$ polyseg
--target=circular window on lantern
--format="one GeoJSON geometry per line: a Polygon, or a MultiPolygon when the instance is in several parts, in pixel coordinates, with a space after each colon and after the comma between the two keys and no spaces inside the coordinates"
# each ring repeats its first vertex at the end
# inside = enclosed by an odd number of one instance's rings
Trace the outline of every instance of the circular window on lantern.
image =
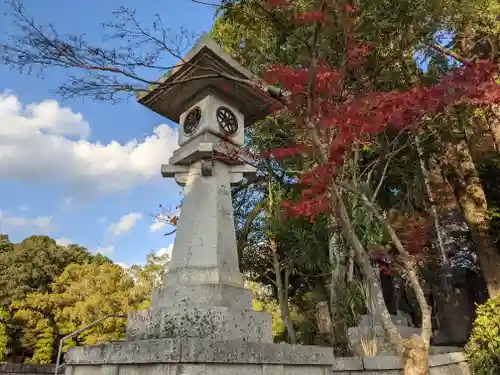
{"type": "Polygon", "coordinates": [[[183,130],[186,135],[192,135],[198,128],[200,124],[202,115],[202,112],[200,107],[194,107],[187,115],[184,120],[183,125],[183,130]]]}
{"type": "Polygon", "coordinates": [[[230,136],[235,134],[238,130],[238,122],[236,116],[229,108],[225,107],[219,107],[216,112],[216,117],[220,128],[223,133],[230,136]]]}

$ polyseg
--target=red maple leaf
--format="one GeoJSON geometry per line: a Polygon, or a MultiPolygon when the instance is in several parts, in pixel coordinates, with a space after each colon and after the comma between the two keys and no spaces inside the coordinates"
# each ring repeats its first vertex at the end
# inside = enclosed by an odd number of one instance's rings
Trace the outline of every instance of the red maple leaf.
{"type": "MultiPolygon", "coordinates": [[[[266,82],[278,86],[288,93],[285,109],[296,118],[295,127],[309,135],[313,129],[327,155],[327,161],[302,174],[300,182],[304,187],[300,202],[288,202],[287,211],[292,214],[313,217],[332,208],[327,199],[326,192],[348,153],[354,144],[368,147],[374,136],[392,127],[400,131],[407,131],[417,127],[425,116],[434,115],[452,106],[464,104],[482,105],[500,103],[500,85],[495,81],[500,67],[489,61],[468,62],[444,76],[439,83],[431,86],[417,85],[407,90],[395,90],[387,92],[368,91],[359,93],[346,93],[344,87],[348,79],[364,79],[363,64],[373,52],[371,47],[358,38],[355,31],[360,19],[352,16],[355,9],[350,5],[343,6],[346,41],[345,54],[348,69],[337,69],[329,65],[326,59],[315,61],[309,66],[294,67],[277,64],[271,66],[265,77],[266,82]]],[[[320,22],[328,26],[330,14],[328,9],[322,11],[312,10],[305,12],[279,8],[282,18],[292,17],[290,23],[298,22],[305,27],[320,22]]],[[[287,158],[307,153],[313,155],[319,146],[311,147],[314,142],[310,139],[285,148],[277,148],[264,153],[263,157],[287,158]]],[[[414,228],[412,235],[414,247],[423,246],[420,234],[424,229],[414,228]]],[[[284,5],[286,1],[275,0],[267,2],[277,6],[284,5]]]]}

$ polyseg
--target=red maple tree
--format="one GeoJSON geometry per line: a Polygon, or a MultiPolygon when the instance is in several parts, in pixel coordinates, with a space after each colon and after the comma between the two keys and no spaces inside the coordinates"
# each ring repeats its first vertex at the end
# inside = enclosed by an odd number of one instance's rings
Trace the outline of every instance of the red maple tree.
{"type": "MultiPolygon", "coordinates": [[[[263,86],[269,84],[279,86],[285,93],[284,106],[280,110],[287,111],[295,120],[294,127],[307,135],[292,147],[273,149],[263,155],[280,159],[303,154],[316,161],[316,166],[302,173],[298,182],[304,186],[300,200],[286,203],[289,213],[313,218],[322,213],[332,214],[337,217],[347,241],[355,251],[356,261],[374,296],[376,311],[389,338],[405,361],[405,373],[428,374],[427,358],[432,330],[430,311],[417,275],[416,260],[414,255],[425,238],[410,239],[406,236],[400,237],[370,200],[363,196],[368,209],[389,233],[402,261],[406,276],[417,297],[422,313],[422,334],[407,342],[403,340],[392,323],[381,294],[380,286],[371,267],[367,252],[356,235],[341,196],[341,189],[350,189],[337,178],[345,159],[353,147],[368,144],[374,136],[389,129],[396,129],[400,132],[410,132],[419,126],[425,119],[458,105],[488,105],[500,103],[499,66],[489,61],[469,61],[461,59],[461,65],[444,76],[438,83],[431,86],[420,84],[403,91],[378,92],[373,90],[369,83],[362,84],[364,89],[352,92],[346,89],[346,83],[358,78],[360,82],[367,82],[363,64],[372,51],[372,47],[362,42],[355,31],[361,17],[354,5],[331,0],[322,1],[317,9],[297,12],[293,1],[281,0],[267,0],[267,9],[282,20],[288,20],[295,28],[306,27],[315,35],[322,28],[328,28],[333,24],[345,37],[344,55],[345,63],[340,66],[329,66],[327,55],[323,57],[314,45],[309,47],[310,61],[309,66],[295,67],[274,64],[267,72],[263,86]],[[417,364],[408,359],[415,354],[424,361],[417,364]]],[[[409,232],[425,233],[427,228],[423,224],[409,232]]]]}

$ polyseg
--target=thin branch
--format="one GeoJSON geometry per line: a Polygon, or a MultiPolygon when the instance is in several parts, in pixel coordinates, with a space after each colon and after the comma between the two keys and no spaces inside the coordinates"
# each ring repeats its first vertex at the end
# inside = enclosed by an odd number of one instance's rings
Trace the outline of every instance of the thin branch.
{"type": "Polygon", "coordinates": [[[383,171],[377,186],[372,196],[371,201],[373,203],[374,203],[377,196],[385,179],[386,173],[389,165],[393,157],[396,155],[405,148],[409,146],[409,142],[406,143],[406,144],[392,152],[386,159],[386,162],[384,166],[383,171]]]}
{"type": "Polygon", "coordinates": [[[176,233],[177,229],[175,229],[171,231],[164,234],[164,236],[168,236],[173,234],[176,233]]]}
{"type": "Polygon", "coordinates": [[[91,73],[81,77],[70,77],[69,84],[60,87],[59,92],[64,95],[71,96],[80,94],[91,95],[99,99],[112,98],[114,94],[127,91],[132,92],[150,92],[150,87],[159,88],[182,84],[193,81],[220,78],[258,88],[277,98],[283,96],[284,92],[276,87],[265,85],[254,79],[247,79],[221,72],[214,68],[203,67],[205,71],[209,70],[212,73],[178,80],[164,82],[148,79],[137,73],[136,68],[162,69],[178,67],[184,65],[198,67],[197,65],[184,59],[181,55],[180,46],[184,37],[178,38],[178,46],[172,47],[168,42],[169,30],[165,29],[159,16],[155,20],[153,33],[142,27],[135,17],[135,11],[123,8],[114,13],[124,21],[105,25],[108,29],[114,29],[116,33],[106,38],[122,40],[127,36],[132,44],[119,50],[95,47],[87,43],[82,36],[69,36],[63,41],[52,27],[48,27],[48,32],[26,15],[24,8],[18,0],[12,0],[10,3],[13,15],[24,36],[11,36],[11,42],[0,44],[1,57],[6,65],[29,71],[35,67],[40,68],[40,73],[48,66],[77,69],[91,73]],[[169,67],[156,65],[156,61],[164,51],[178,59],[180,63],[169,67]],[[153,52],[136,56],[134,45],[135,41],[137,46],[149,43],[155,48],[153,52]],[[119,77],[132,81],[120,82],[119,77]],[[134,82],[147,86],[137,86],[134,82]]]}
{"type": "Polygon", "coordinates": [[[248,215],[245,220],[245,222],[239,238],[237,248],[239,256],[243,253],[243,249],[247,242],[248,236],[252,225],[254,220],[258,215],[264,208],[266,201],[265,197],[260,201],[259,201],[248,215]]]}
{"type": "Polygon", "coordinates": [[[459,62],[465,65],[469,65],[470,61],[467,59],[461,56],[455,52],[449,49],[438,44],[430,44],[429,47],[434,50],[454,59],[459,62]]]}
{"type": "Polygon", "coordinates": [[[190,0],[194,3],[215,7],[217,8],[221,6],[220,2],[219,4],[215,4],[206,2],[199,0],[190,0]]]}

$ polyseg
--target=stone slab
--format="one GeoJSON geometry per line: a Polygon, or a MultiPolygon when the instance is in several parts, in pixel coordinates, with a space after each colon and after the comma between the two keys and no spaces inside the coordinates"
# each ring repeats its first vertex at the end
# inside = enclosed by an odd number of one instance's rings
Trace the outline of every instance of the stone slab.
{"type": "Polygon", "coordinates": [[[139,311],[130,314],[127,324],[127,340],[141,340],[161,338],[177,338],[191,337],[204,338],[212,340],[241,340],[257,342],[272,342],[272,317],[269,313],[261,312],[256,312],[250,309],[238,309],[223,307],[183,308],[162,308],[139,311]]]}
{"type": "Polygon", "coordinates": [[[468,366],[464,361],[463,363],[451,364],[442,366],[432,367],[430,369],[430,375],[469,375],[471,374],[470,370],[468,366]]]}
{"type": "MultiPolygon", "coordinates": [[[[317,366],[309,366],[305,365],[299,366],[266,365],[224,364],[152,364],[150,365],[121,365],[117,366],[117,371],[115,375],[332,375],[328,368],[317,366]]],[[[66,375],[108,375],[100,371],[103,366],[80,366],[73,367],[66,372],[66,375]]],[[[351,375],[347,372],[334,372],[335,375],[351,375]]],[[[387,375],[383,373],[379,375],[387,375]]]]}
{"type": "MultiPolygon", "coordinates": [[[[214,154],[218,156],[218,160],[224,160],[227,165],[244,165],[244,162],[232,157],[223,158],[223,155],[227,155],[232,156],[241,154],[240,148],[222,139],[211,133],[204,133],[192,139],[181,147],[175,150],[169,161],[168,165],[162,166],[162,173],[163,177],[173,177],[176,171],[171,169],[170,165],[189,165],[201,159],[211,159],[214,155],[214,154]]],[[[242,173],[252,175],[256,171],[245,167],[244,168],[242,173]]]]}
{"type": "Polygon", "coordinates": [[[20,375],[37,374],[54,374],[55,369],[55,365],[37,365],[31,364],[9,363],[0,364],[0,374],[6,374],[15,375],[22,374],[20,375]]]}
{"type": "Polygon", "coordinates": [[[386,370],[403,369],[403,363],[400,357],[394,356],[376,356],[372,357],[363,357],[363,366],[365,370],[386,370]]]}
{"type": "Polygon", "coordinates": [[[250,309],[252,305],[252,292],[242,287],[220,284],[182,284],[173,277],[172,278],[165,276],[164,281],[167,285],[163,285],[151,302],[151,308],[155,309],[159,308],[182,307],[187,307],[187,302],[197,308],[219,306],[250,309]]]}
{"type": "Polygon", "coordinates": [[[447,346],[431,346],[430,350],[430,354],[432,355],[443,354],[459,352],[463,352],[465,350],[461,347],[447,346]]]}
{"type": "Polygon", "coordinates": [[[178,363],[181,359],[181,339],[156,339],[158,340],[132,341],[127,341],[119,343],[92,345],[70,349],[66,355],[66,364],[73,364],[87,365],[104,364],[102,365],[134,363],[136,364],[159,363],[178,363]]]}
{"type": "Polygon", "coordinates": [[[318,366],[323,365],[337,365],[332,349],[327,347],[248,342],[239,340],[223,341],[194,338],[185,338],[183,339],[165,339],[130,341],[119,343],[95,345],[72,348],[66,355],[66,364],[71,365],[104,364],[108,365],[121,364],[170,363],[205,363],[288,364],[318,366]]]}
{"type": "Polygon", "coordinates": [[[250,363],[271,364],[318,365],[327,365],[335,363],[332,349],[327,347],[295,345],[266,343],[260,343],[240,341],[216,341],[208,342],[204,340],[186,340],[182,342],[182,354],[181,358],[182,362],[225,363],[250,363]]]}
{"type": "MultiPolygon", "coordinates": [[[[403,375],[402,370],[381,370],[375,371],[371,370],[357,371],[352,372],[333,369],[328,367],[319,366],[265,365],[221,364],[151,364],[149,365],[125,365],[115,366],[116,370],[112,375],[403,375]]],[[[66,369],[66,375],[111,375],[103,371],[103,366],[79,366],[66,369]]],[[[450,366],[436,367],[430,369],[430,375],[471,375],[468,369],[463,370],[455,365],[450,366]]]]}
{"type": "Polygon", "coordinates": [[[453,352],[455,353],[437,354],[429,357],[429,362],[431,366],[441,366],[456,363],[466,362],[466,357],[464,353],[462,352],[453,352]]]}
{"type": "Polygon", "coordinates": [[[364,369],[363,364],[363,359],[360,357],[344,357],[342,358],[336,358],[333,365],[332,366],[333,369],[340,371],[359,371],[364,369]]]}

